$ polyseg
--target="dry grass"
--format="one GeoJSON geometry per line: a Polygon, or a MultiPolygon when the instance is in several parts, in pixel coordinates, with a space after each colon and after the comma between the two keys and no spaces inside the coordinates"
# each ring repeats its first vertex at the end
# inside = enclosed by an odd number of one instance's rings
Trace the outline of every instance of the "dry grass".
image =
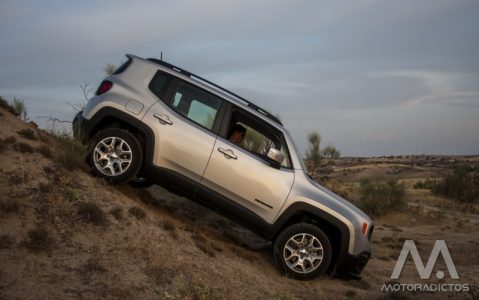
{"type": "Polygon", "coordinates": [[[213,248],[211,243],[202,235],[196,232],[194,234],[193,232],[192,238],[195,243],[196,246],[206,254],[210,257],[215,257],[216,255],[214,248],[213,248]]]}
{"type": "Polygon", "coordinates": [[[48,231],[44,228],[39,227],[35,229],[28,231],[27,236],[23,243],[30,251],[34,252],[47,251],[52,249],[55,242],[54,239],[48,231]]]}
{"type": "Polygon", "coordinates": [[[21,207],[17,200],[7,198],[5,199],[1,199],[0,202],[0,211],[2,214],[17,213],[19,212],[21,207]]]}
{"type": "Polygon", "coordinates": [[[24,129],[17,131],[18,134],[23,137],[32,140],[37,140],[37,138],[33,130],[27,128],[25,129],[24,129]]]}
{"type": "Polygon", "coordinates": [[[14,144],[14,149],[22,153],[34,153],[34,148],[30,145],[26,143],[20,142],[18,142],[14,144]]]}
{"type": "Polygon", "coordinates": [[[40,153],[43,157],[50,159],[53,158],[53,153],[49,147],[45,145],[41,145],[35,148],[36,152],[40,153]]]}
{"type": "Polygon", "coordinates": [[[102,226],[106,225],[107,220],[105,214],[97,204],[89,202],[81,202],[77,204],[77,216],[80,220],[84,222],[94,224],[92,225],[102,226]]]}
{"type": "Polygon", "coordinates": [[[1,235],[0,236],[0,249],[7,249],[11,247],[15,242],[14,238],[11,235],[5,234],[1,235]]]}
{"type": "Polygon", "coordinates": [[[76,140],[68,134],[60,134],[54,136],[58,150],[58,155],[56,156],[56,160],[61,166],[67,170],[71,170],[75,169],[86,168],[85,160],[85,156],[87,149],[87,147],[76,140]]]}
{"type": "Polygon", "coordinates": [[[137,219],[139,220],[144,219],[146,218],[146,214],[144,210],[140,208],[135,206],[136,207],[130,207],[127,211],[137,219]]]}
{"type": "Polygon", "coordinates": [[[110,214],[114,216],[117,221],[123,220],[123,209],[117,205],[110,210],[110,214]]]}

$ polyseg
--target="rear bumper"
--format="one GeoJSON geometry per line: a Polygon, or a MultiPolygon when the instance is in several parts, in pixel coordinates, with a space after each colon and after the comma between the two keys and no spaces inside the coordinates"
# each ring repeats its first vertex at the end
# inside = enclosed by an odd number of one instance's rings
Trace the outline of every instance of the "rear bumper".
{"type": "Polygon", "coordinates": [[[345,254],[339,258],[333,272],[333,275],[341,277],[348,278],[361,279],[360,275],[362,271],[368,262],[371,256],[370,252],[361,252],[360,254],[356,255],[345,254]]]}

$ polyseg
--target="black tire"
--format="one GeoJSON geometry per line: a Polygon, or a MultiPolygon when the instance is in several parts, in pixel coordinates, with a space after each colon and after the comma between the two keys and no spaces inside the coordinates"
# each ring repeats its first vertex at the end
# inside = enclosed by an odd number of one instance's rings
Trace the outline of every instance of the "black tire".
{"type": "Polygon", "coordinates": [[[114,184],[126,183],[137,175],[142,165],[143,155],[141,146],[137,139],[130,133],[124,130],[116,128],[108,128],[97,133],[93,138],[90,144],[87,161],[91,168],[93,174],[97,176],[101,177],[114,184]]]}
{"type": "Polygon", "coordinates": [[[280,272],[296,279],[311,279],[319,276],[324,273],[331,263],[332,255],[332,246],[326,234],[321,229],[314,225],[305,223],[298,223],[288,227],[281,232],[274,243],[273,254],[275,265],[280,272]],[[291,267],[297,262],[300,264],[295,267],[291,267]],[[303,244],[312,242],[308,247],[303,244]],[[285,255],[290,257],[287,262],[285,255]],[[319,259],[320,254],[322,254],[322,259],[319,259]],[[288,250],[292,248],[295,252],[288,250]],[[289,248],[285,249],[288,243],[289,248]]]}
{"type": "Polygon", "coordinates": [[[141,174],[137,174],[137,176],[133,177],[128,183],[134,188],[147,188],[155,184],[155,183],[146,177],[141,174]]]}

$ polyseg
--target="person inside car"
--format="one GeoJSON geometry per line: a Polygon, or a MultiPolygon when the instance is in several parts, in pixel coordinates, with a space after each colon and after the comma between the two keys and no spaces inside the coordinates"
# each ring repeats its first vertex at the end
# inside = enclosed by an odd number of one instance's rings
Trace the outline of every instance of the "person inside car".
{"type": "Polygon", "coordinates": [[[237,123],[233,126],[233,128],[229,136],[229,141],[237,145],[240,145],[243,141],[246,135],[246,128],[243,126],[237,123]]]}

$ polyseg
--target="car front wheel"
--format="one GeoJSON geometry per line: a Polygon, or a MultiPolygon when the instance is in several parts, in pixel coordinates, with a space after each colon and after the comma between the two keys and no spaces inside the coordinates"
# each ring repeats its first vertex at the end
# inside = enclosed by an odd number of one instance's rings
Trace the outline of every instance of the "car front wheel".
{"type": "Polygon", "coordinates": [[[142,161],[142,152],[141,147],[137,139],[130,133],[124,130],[116,128],[110,128],[98,132],[94,137],[90,146],[89,158],[88,161],[94,174],[107,180],[113,183],[124,183],[135,177],[141,167],[142,161]]]}
{"type": "Polygon", "coordinates": [[[312,279],[322,274],[327,269],[331,262],[332,254],[332,249],[331,244],[327,236],[321,229],[314,225],[305,223],[300,223],[289,226],[280,233],[275,242],[273,252],[275,264],[279,271],[298,279],[312,279]]]}

